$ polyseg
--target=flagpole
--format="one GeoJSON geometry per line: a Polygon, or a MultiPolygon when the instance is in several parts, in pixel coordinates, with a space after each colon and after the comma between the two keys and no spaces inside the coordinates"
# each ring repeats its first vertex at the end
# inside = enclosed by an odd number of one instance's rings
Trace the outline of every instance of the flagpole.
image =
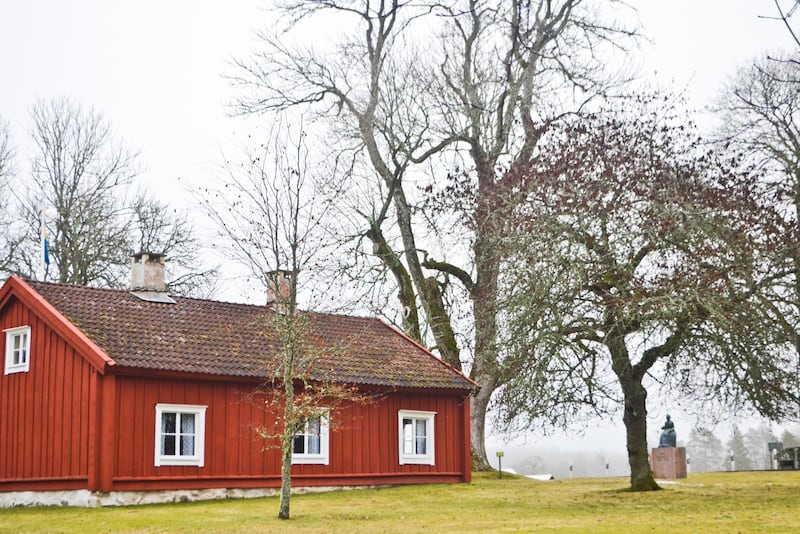
{"type": "Polygon", "coordinates": [[[43,280],[46,281],[49,273],[50,260],[49,251],[49,236],[46,224],[45,217],[44,208],[42,208],[41,213],[41,234],[43,253],[43,260],[45,268],[43,280]]]}

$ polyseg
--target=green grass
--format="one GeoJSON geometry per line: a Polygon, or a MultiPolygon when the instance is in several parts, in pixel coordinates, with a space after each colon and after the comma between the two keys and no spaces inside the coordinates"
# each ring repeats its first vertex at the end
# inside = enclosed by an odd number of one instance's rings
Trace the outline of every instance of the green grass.
{"type": "Polygon", "coordinates": [[[800,532],[800,472],[774,472],[720,473],[692,475],[658,492],[634,493],[626,491],[627,478],[585,479],[539,482],[505,475],[500,481],[495,473],[476,474],[472,484],[416,486],[297,495],[292,497],[292,520],[277,520],[278,498],[218,501],[94,509],[62,508],[23,508],[0,510],[0,532],[401,532],[523,532],[527,531],[614,532],[800,532]]]}

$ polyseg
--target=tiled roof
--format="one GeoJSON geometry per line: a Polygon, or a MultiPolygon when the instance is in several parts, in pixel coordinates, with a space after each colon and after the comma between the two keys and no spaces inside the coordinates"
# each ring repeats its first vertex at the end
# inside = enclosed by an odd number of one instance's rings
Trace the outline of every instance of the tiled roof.
{"type": "MultiPolygon", "coordinates": [[[[239,377],[268,378],[276,368],[281,342],[275,323],[275,313],[266,307],[178,297],[173,297],[175,304],[147,302],[126,291],[27,281],[29,285],[110,356],[118,367],[186,372],[239,377]]],[[[474,384],[442,361],[378,319],[306,312],[300,312],[303,337],[313,358],[311,378],[338,381],[351,384],[421,388],[472,389],[474,384]]]]}

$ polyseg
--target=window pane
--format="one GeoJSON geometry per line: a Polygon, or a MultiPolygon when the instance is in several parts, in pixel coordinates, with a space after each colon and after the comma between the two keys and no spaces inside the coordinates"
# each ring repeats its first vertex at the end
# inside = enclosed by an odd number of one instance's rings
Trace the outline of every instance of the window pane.
{"type": "Polygon", "coordinates": [[[306,426],[306,430],[309,435],[319,435],[320,431],[320,418],[315,418],[308,421],[306,426]]]}
{"type": "Polygon", "coordinates": [[[308,436],[308,454],[320,454],[321,450],[321,442],[319,434],[314,435],[313,433],[308,436]]]}
{"type": "Polygon", "coordinates": [[[423,419],[416,419],[416,437],[426,437],[427,433],[427,421],[423,419]]]}
{"type": "Polygon", "coordinates": [[[174,435],[163,435],[162,438],[162,446],[161,455],[175,456],[175,443],[176,443],[174,435]]]}
{"type": "Polygon", "coordinates": [[[23,333],[19,334],[12,335],[12,362],[11,360],[12,365],[21,365],[27,363],[27,353],[26,349],[27,341],[27,333],[23,333]]]}
{"type": "Polygon", "coordinates": [[[176,433],[176,413],[164,412],[166,413],[162,413],[161,429],[162,433],[167,433],[172,434],[176,433]]]}
{"type": "Polygon", "coordinates": [[[183,435],[180,442],[181,446],[180,454],[183,456],[194,456],[194,435],[183,435]]]}
{"type": "Polygon", "coordinates": [[[416,453],[419,454],[423,454],[423,455],[427,453],[427,421],[423,419],[417,419],[416,422],[416,453]]]}
{"type": "Polygon", "coordinates": [[[294,437],[293,448],[293,453],[298,454],[305,454],[305,435],[301,434],[294,437]]]}
{"type": "Polygon", "coordinates": [[[181,414],[181,433],[186,434],[194,434],[195,428],[195,414],[187,414],[183,413],[185,414],[181,414]]]}
{"type": "Polygon", "coordinates": [[[413,445],[413,429],[412,420],[404,418],[403,421],[403,450],[404,454],[414,454],[413,445]]]}

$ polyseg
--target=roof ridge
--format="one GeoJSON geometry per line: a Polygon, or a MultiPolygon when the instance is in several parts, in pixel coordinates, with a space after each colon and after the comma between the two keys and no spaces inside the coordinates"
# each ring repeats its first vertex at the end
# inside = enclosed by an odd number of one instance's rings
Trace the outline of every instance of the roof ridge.
{"type": "MultiPolygon", "coordinates": [[[[52,286],[78,290],[85,290],[100,291],[131,294],[135,293],[129,289],[100,287],[50,281],[37,280],[21,277],[26,283],[35,284],[41,284],[52,286]]],[[[263,309],[272,311],[268,306],[250,303],[227,300],[219,300],[211,298],[204,298],[188,296],[177,294],[170,294],[170,296],[184,300],[249,307],[263,309]]],[[[354,319],[372,320],[377,318],[376,316],[329,312],[300,309],[299,312],[305,315],[313,315],[331,317],[340,317],[354,319]]]]}

